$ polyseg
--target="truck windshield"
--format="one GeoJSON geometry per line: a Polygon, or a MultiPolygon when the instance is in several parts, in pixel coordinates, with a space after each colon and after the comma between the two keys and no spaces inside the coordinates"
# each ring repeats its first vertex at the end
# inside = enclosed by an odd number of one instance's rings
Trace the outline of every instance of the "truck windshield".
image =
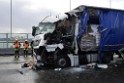
{"type": "Polygon", "coordinates": [[[55,28],[55,24],[53,23],[44,23],[40,24],[38,28],[36,30],[36,36],[37,34],[48,33],[52,33],[53,32],[55,28]]]}

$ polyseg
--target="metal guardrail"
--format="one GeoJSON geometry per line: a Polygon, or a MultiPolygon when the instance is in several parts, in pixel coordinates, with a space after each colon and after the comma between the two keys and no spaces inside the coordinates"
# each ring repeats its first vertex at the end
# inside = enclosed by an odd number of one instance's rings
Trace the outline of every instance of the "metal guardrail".
{"type": "Polygon", "coordinates": [[[18,39],[21,43],[21,48],[23,48],[23,42],[26,40],[30,41],[28,42],[30,43],[33,37],[31,34],[32,33],[11,33],[13,34],[7,33],[0,33],[0,49],[7,48],[13,48],[13,42],[16,40],[14,39],[18,39]]]}

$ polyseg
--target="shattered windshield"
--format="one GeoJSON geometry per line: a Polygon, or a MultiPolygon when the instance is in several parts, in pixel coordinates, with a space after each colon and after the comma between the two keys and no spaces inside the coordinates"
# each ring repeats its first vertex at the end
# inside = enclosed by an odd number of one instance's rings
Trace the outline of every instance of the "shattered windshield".
{"type": "Polygon", "coordinates": [[[55,24],[53,23],[43,23],[41,24],[40,24],[36,30],[36,36],[37,34],[48,33],[52,33],[53,32],[55,28],[55,24]]]}

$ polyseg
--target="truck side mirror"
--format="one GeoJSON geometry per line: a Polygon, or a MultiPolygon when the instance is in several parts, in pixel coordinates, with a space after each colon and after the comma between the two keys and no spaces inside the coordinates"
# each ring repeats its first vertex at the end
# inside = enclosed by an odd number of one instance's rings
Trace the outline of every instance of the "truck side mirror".
{"type": "Polygon", "coordinates": [[[35,36],[36,31],[36,27],[34,25],[32,28],[32,36],[35,36]]]}

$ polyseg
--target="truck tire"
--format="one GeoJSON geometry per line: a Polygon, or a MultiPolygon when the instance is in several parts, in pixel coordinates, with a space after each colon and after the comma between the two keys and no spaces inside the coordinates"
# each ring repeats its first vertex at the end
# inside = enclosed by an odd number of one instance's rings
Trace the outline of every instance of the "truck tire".
{"type": "Polygon", "coordinates": [[[113,58],[113,53],[111,52],[106,52],[102,54],[104,55],[103,56],[102,59],[103,63],[110,63],[110,62],[113,58]]]}
{"type": "Polygon", "coordinates": [[[69,67],[70,65],[70,60],[68,56],[63,54],[61,53],[63,52],[58,51],[57,53],[57,57],[55,61],[54,60],[54,65],[56,68],[60,68],[69,67]]]}

